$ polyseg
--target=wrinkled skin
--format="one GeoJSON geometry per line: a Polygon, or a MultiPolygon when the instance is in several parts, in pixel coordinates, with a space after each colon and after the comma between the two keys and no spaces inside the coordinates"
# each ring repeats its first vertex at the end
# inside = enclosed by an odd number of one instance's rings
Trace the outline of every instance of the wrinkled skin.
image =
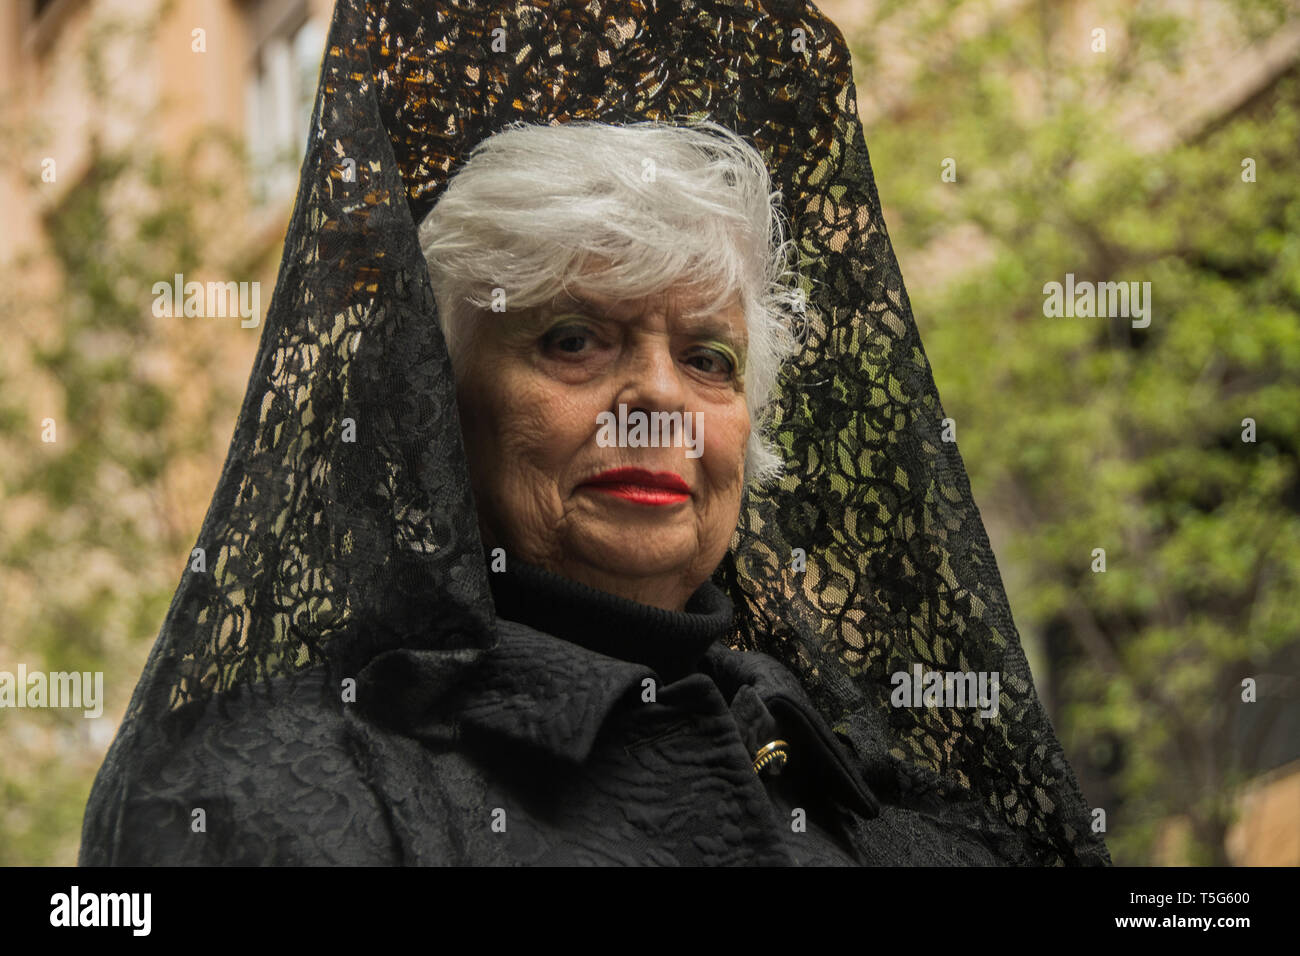
{"type": "Polygon", "coordinates": [[[458,402],[484,546],[610,593],[677,612],[721,562],[736,527],[742,496],[746,448],[751,426],[744,390],[745,316],[738,299],[714,314],[692,317],[682,314],[703,301],[675,288],[662,295],[621,302],[583,292],[584,304],[565,298],[548,306],[514,312],[481,311],[465,356],[458,363],[458,402]],[[693,412],[702,440],[700,457],[689,457],[682,441],[670,447],[600,447],[598,413],[617,413],[622,402],[629,412],[693,412]],[[690,486],[689,500],[665,505],[628,500],[585,483],[598,474],[620,466],[675,473],[690,486]]]}

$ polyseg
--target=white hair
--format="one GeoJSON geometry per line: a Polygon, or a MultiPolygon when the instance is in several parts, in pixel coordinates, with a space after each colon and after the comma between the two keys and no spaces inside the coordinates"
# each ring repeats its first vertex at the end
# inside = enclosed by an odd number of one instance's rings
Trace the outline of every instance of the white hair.
{"type": "Polygon", "coordinates": [[[766,483],[783,473],[783,459],[764,436],[765,417],[780,368],[798,345],[791,326],[804,321],[805,297],[788,262],[795,242],[786,239],[780,202],[760,153],[737,134],[708,120],[684,126],[648,121],[620,125],[577,120],[559,125],[513,123],[477,144],[419,228],[419,240],[433,283],[441,325],[456,370],[474,336],[474,311],[502,308],[492,296],[505,294],[510,311],[549,304],[579,278],[582,289],[620,301],[655,295],[681,283],[706,298],[705,312],[718,310],[738,297],[745,316],[748,340],[744,390],[752,424],[745,462],[745,482],[766,483]],[[604,270],[586,271],[595,260],[608,263],[604,270]]]}

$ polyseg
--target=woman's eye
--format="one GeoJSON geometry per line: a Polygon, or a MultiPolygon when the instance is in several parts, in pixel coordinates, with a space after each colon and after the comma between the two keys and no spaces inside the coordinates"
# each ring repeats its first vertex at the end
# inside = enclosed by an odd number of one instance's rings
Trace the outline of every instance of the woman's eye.
{"type": "Polygon", "coordinates": [[[709,348],[702,348],[694,351],[687,358],[687,362],[704,372],[713,374],[730,376],[735,371],[735,364],[731,357],[717,349],[709,348]]]}
{"type": "Polygon", "coordinates": [[[542,344],[549,351],[556,351],[571,354],[578,354],[584,350],[592,336],[591,331],[582,326],[565,325],[551,330],[543,337],[542,344]]]}

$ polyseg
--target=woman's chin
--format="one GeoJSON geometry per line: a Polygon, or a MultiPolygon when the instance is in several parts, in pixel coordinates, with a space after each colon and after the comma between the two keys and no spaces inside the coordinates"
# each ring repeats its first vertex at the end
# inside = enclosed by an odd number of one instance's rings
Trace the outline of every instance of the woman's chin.
{"type": "Polygon", "coordinates": [[[689,538],[685,533],[650,535],[642,534],[628,535],[625,529],[610,538],[589,538],[574,553],[586,565],[618,578],[666,577],[679,578],[688,572],[692,563],[698,559],[699,553],[692,529],[689,538]]]}

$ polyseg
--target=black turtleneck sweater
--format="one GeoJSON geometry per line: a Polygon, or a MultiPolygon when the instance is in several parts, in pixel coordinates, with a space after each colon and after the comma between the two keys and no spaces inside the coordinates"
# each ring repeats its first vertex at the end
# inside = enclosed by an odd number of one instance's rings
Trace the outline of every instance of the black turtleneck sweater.
{"type": "Polygon", "coordinates": [[[734,651],[723,644],[735,612],[730,598],[712,582],[706,582],[690,597],[683,612],[673,612],[620,597],[516,560],[503,572],[488,572],[498,617],[521,624],[598,655],[645,666],[657,692],[671,691],[689,677],[705,678],[715,686],[735,726],[736,760],[752,761],[763,746],[774,740],[784,741],[785,764],[753,772],[763,783],[770,803],[748,809],[779,833],[791,865],[856,865],[862,861],[839,818],[848,810],[835,807],[835,795],[866,813],[874,811],[874,801],[864,783],[851,770],[849,758],[788,670],[768,656],[734,651]]]}
{"type": "Polygon", "coordinates": [[[498,617],[521,623],[603,655],[646,665],[668,683],[695,671],[708,648],[727,634],[735,610],[726,593],[708,581],[689,598],[684,612],[675,612],[633,601],[578,582],[515,559],[504,572],[489,572],[489,579],[498,617]]]}

